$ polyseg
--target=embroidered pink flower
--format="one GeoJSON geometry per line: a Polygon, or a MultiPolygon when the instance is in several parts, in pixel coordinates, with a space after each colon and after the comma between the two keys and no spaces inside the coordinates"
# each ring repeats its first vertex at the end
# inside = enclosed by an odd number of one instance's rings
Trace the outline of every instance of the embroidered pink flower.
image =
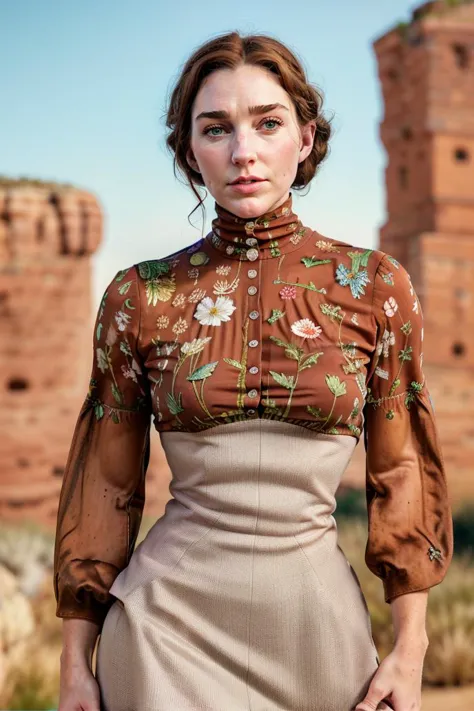
{"type": "Polygon", "coordinates": [[[297,335],[306,338],[313,339],[319,337],[322,331],[321,327],[315,325],[311,320],[307,318],[302,319],[297,321],[291,325],[291,330],[297,335]]]}
{"type": "Polygon", "coordinates": [[[122,365],[121,368],[123,374],[125,378],[130,379],[131,379],[135,382],[137,382],[137,379],[135,371],[131,368],[126,367],[128,366],[122,365]]]}
{"type": "Polygon", "coordinates": [[[296,298],[297,291],[295,286],[289,286],[287,285],[282,288],[279,293],[280,297],[285,300],[288,300],[296,298]]]}
{"type": "Polygon", "coordinates": [[[389,297],[389,298],[384,304],[384,308],[385,312],[388,317],[393,317],[397,311],[398,309],[398,305],[394,297],[389,297]]]}

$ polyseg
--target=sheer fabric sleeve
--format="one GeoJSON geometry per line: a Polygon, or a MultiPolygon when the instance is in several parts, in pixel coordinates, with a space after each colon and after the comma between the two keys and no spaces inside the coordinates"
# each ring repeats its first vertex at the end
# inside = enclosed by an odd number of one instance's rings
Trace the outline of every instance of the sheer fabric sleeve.
{"type": "Polygon", "coordinates": [[[423,317],[420,304],[408,273],[398,261],[384,254],[374,277],[373,309],[377,330],[377,342],[368,378],[368,391],[364,414],[365,420],[364,439],[367,457],[366,474],[366,491],[368,514],[368,537],[365,555],[366,564],[373,573],[382,579],[386,603],[401,594],[430,588],[443,580],[453,555],[453,525],[443,458],[433,407],[422,366],[423,317]]]}
{"type": "Polygon", "coordinates": [[[115,598],[108,592],[115,578],[128,563],[138,534],[145,498],[145,475],[149,460],[151,410],[150,397],[145,371],[138,350],[138,339],[140,319],[140,301],[136,268],[132,267],[117,273],[103,294],[96,318],[93,339],[93,362],[89,389],[78,415],[64,473],[57,516],[54,561],[54,590],[57,603],[56,616],[90,619],[101,627],[106,614],[115,598]]]}

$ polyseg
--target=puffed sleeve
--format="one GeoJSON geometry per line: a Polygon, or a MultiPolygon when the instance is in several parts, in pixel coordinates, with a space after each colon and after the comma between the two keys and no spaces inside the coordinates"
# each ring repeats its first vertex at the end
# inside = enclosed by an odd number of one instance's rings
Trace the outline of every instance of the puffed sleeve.
{"type": "Polygon", "coordinates": [[[145,475],[149,460],[151,414],[150,395],[144,368],[138,348],[140,317],[139,289],[136,270],[134,266],[117,273],[104,292],[97,314],[93,337],[93,362],[89,389],[78,415],[63,478],[57,517],[54,559],[54,590],[57,603],[56,616],[88,619],[102,626],[106,614],[115,598],[108,592],[119,572],[128,564],[138,534],[145,498],[145,475]]]}
{"type": "Polygon", "coordinates": [[[377,341],[368,375],[368,390],[365,408],[366,489],[368,516],[368,537],[365,555],[366,564],[373,573],[382,579],[386,603],[401,594],[427,589],[440,583],[445,575],[453,554],[453,525],[443,458],[433,407],[422,366],[423,317],[421,307],[408,273],[399,262],[384,253],[374,276],[373,309],[377,331],[377,341]]]}

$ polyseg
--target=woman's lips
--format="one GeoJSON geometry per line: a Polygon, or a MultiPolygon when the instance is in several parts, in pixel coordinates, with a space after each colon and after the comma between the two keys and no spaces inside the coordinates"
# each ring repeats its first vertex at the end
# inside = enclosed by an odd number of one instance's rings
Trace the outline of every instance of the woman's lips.
{"type": "Polygon", "coordinates": [[[240,183],[230,184],[229,187],[243,194],[247,194],[252,193],[258,191],[265,182],[268,182],[265,180],[254,181],[256,182],[246,183],[240,183]]]}

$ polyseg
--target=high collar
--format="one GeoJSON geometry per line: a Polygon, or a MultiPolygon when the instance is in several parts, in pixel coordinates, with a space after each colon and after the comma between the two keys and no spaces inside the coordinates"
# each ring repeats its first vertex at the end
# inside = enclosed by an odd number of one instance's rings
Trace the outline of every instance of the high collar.
{"type": "Polygon", "coordinates": [[[215,207],[217,216],[212,222],[212,230],[206,237],[214,247],[230,258],[252,261],[276,257],[298,248],[312,231],[304,227],[292,208],[292,193],[288,197],[284,203],[274,210],[269,211],[255,218],[242,218],[228,211],[216,202],[215,207]]]}

